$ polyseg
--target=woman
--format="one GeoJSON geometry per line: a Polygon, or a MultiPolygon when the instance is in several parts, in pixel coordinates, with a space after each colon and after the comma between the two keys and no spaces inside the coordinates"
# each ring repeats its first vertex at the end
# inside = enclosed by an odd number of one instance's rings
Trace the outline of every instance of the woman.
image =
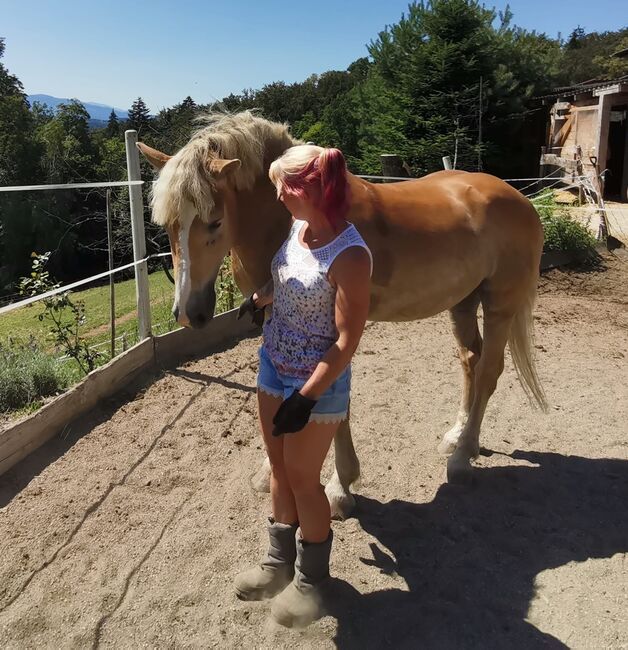
{"type": "Polygon", "coordinates": [[[274,619],[285,626],[306,625],[320,616],[320,586],[329,576],[329,560],[331,548],[330,506],[320,481],[321,468],[340,422],[348,416],[351,376],[350,362],[360,340],[368,313],[372,262],[371,253],[353,225],[346,222],[350,199],[345,159],[339,149],[325,149],[311,145],[293,146],[270,166],[269,175],[280,199],[294,217],[290,233],[272,261],[272,281],[253,295],[241,308],[259,318],[260,310],[273,302],[272,315],[264,325],[258,381],[258,400],[260,424],[271,467],[272,517],[269,524],[270,548],[262,564],[235,577],[236,594],[243,600],[258,600],[278,595],[270,609],[274,619]]]}

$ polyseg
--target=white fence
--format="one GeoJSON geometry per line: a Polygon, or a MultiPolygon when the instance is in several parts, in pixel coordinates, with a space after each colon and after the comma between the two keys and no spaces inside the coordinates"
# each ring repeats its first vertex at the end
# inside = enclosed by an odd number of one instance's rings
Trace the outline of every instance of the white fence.
{"type": "Polygon", "coordinates": [[[77,183],[50,185],[37,185],[6,187],[0,187],[0,192],[65,190],[70,189],[100,189],[116,187],[128,187],[132,232],[134,262],[76,281],[53,290],[0,307],[0,315],[53,296],[116,274],[133,267],[135,274],[139,340],[141,341],[151,336],[150,297],[149,293],[147,264],[150,259],[170,255],[170,253],[162,253],[146,256],[146,242],[144,226],[143,203],[141,187],[145,182],[141,179],[139,153],[137,146],[137,131],[129,130],[125,132],[126,157],[128,181],[85,183],[77,183]]]}

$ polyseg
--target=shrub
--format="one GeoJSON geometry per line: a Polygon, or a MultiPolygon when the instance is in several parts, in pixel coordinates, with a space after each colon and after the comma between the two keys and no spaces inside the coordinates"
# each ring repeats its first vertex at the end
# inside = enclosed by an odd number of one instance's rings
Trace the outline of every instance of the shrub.
{"type": "Polygon", "coordinates": [[[67,373],[59,361],[41,351],[35,342],[31,341],[26,344],[12,341],[7,344],[0,346],[0,412],[5,412],[20,409],[42,398],[59,392],[68,385],[68,377],[67,373]]]}
{"type": "Polygon", "coordinates": [[[596,244],[596,240],[587,227],[571,218],[567,210],[561,209],[550,195],[539,200],[533,201],[538,212],[544,229],[544,251],[584,251],[591,250],[596,244]]]}

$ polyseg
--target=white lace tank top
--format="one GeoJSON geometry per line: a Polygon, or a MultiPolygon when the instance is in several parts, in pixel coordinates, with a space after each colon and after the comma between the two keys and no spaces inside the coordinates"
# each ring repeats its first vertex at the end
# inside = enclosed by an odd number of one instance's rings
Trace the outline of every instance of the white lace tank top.
{"type": "Polygon", "coordinates": [[[354,226],[350,225],[335,239],[327,245],[312,250],[304,246],[299,240],[299,235],[306,221],[294,220],[289,235],[272,260],[271,269],[274,286],[274,294],[271,318],[265,322],[263,335],[265,348],[279,373],[301,379],[308,379],[326,352],[337,339],[338,334],[335,323],[335,290],[328,278],[328,272],[336,257],[347,248],[358,246],[367,250],[372,261],[371,252],[354,226]]]}

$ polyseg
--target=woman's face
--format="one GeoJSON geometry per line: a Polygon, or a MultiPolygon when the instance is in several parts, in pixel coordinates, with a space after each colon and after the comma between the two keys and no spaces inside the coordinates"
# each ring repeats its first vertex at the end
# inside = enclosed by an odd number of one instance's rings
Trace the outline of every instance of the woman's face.
{"type": "Polygon", "coordinates": [[[292,215],[296,215],[300,212],[304,202],[303,200],[296,196],[288,193],[282,188],[279,192],[278,198],[285,206],[292,215]]]}
{"type": "Polygon", "coordinates": [[[314,211],[316,211],[316,200],[311,197],[310,193],[306,193],[304,198],[299,197],[287,192],[282,188],[279,192],[278,198],[285,206],[292,215],[300,219],[308,220],[310,214],[314,211]]]}

